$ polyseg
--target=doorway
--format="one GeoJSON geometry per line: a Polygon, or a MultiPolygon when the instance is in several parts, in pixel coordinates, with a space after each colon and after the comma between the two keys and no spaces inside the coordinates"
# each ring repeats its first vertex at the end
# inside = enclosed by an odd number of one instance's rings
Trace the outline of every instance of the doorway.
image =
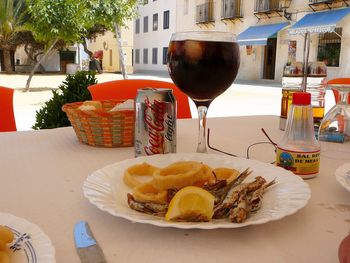
{"type": "Polygon", "coordinates": [[[264,54],[264,62],[263,75],[263,79],[271,79],[273,80],[275,76],[275,70],[276,52],[277,42],[277,38],[269,38],[265,47],[264,54]]]}
{"type": "MultiPolygon", "coordinates": [[[[12,70],[15,71],[15,52],[14,50],[10,50],[10,54],[11,64],[12,70]]],[[[4,58],[3,50],[0,50],[0,69],[1,69],[0,71],[5,71],[4,58]]]]}

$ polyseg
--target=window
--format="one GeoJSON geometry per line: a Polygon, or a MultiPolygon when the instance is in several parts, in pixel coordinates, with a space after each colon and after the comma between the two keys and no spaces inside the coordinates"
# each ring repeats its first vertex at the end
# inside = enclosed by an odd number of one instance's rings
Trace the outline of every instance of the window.
{"type": "Polygon", "coordinates": [[[339,67],[339,62],[341,46],[342,28],[337,28],[336,27],[335,32],[329,33],[323,33],[319,34],[318,51],[317,60],[319,61],[323,61],[328,66],[332,66],[339,67]]]}
{"type": "Polygon", "coordinates": [[[141,50],[137,49],[135,51],[135,64],[139,64],[140,62],[140,51],[141,50]]]}
{"type": "Polygon", "coordinates": [[[163,18],[163,29],[167,29],[169,28],[169,24],[170,14],[169,9],[168,11],[164,11],[163,18]]]}
{"type": "Polygon", "coordinates": [[[184,0],[184,10],[183,11],[184,15],[187,15],[188,14],[189,4],[189,0],[184,0]]]}
{"type": "Polygon", "coordinates": [[[158,14],[153,14],[153,31],[157,31],[158,29],[158,14]]]}
{"type": "Polygon", "coordinates": [[[109,52],[109,66],[113,66],[113,56],[112,49],[110,49],[109,52]]]}
{"type": "MultiPolygon", "coordinates": [[[[215,2],[213,0],[209,0],[202,4],[197,5],[195,11],[195,21],[197,24],[204,23],[213,22],[215,21],[214,12],[214,6],[215,2]]],[[[267,3],[269,3],[269,1],[272,3],[276,2],[275,0],[271,1],[264,0],[267,3]]],[[[222,11],[225,11],[223,8],[222,11]]],[[[278,0],[277,3],[279,2],[278,0]]],[[[234,0],[230,0],[232,1],[234,0]]]]}
{"type": "Polygon", "coordinates": [[[140,19],[136,19],[135,32],[137,34],[141,33],[140,32],[140,19]]]}
{"type": "Polygon", "coordinates": [[[288,42],[288,57],[287,61],[290,62],[295,62],[296,60],[297,41],[291,40],[289,41],[288,42]]]}
{"type": "Polygon", "coordinates": [[[168,47],[163,47],[163,64],[167,64],[167,59],[168,47]]]}
{"type": "Polygon", "coordinates": [[[146,33],[148,32],[148,16],[144,17],[144,19],[143,32],[146,33]]]}
{"type": "Polygon", "coordinates": [[[143,64],[148,64],[148,49],[146,48],[147,49],[143,49],[143,64]]]}
{"type": "Polygon", "coordinates": [[[158,49],[156,48],[152,48],[152,64],[157,64],[157,57],[158,49]]]}

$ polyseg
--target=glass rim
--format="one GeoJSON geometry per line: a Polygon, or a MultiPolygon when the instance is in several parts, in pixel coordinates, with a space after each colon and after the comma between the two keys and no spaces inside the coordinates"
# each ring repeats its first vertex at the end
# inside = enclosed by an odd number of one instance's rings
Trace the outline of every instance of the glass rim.
{"type": "Polygon", "coordinates": [[[348,84],[327,84],[327,88],[328,87],[336,89],[350,89],[350,83],[348,84]]]}
{"type": "Polygon", "coordinates": [[[226,31],[211,31],[205,30],[207,31],[190,31],[176,32],[171,35],[171,41],[183,41],[185,40],[210,41],[229,42],[236,43],[236,36],[234,33],[226,31]]]}

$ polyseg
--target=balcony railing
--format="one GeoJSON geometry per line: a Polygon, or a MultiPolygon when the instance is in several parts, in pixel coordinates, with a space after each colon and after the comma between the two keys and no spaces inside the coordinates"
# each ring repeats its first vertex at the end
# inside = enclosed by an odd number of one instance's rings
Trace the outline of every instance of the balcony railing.
{"type": "Polygon", "coordinates": [[[255,4],[254,11],[256,13],[266,13],[274,11],[280,11],[280,0],[255,0],[255,4]]]}
{"type": "Polygon", "coordinates": [[[221,5],[222,3],[221,10],[221,18],[224,19],[230,19],[241,18],[243,17],[242,13],[242,9],[241,0],[222,0],[221,5]]]}
{"type": "Polygon", "coordinates": [[[326,3],[334,2],[336,1],[328,0],[309,0],[310,5],[311,4],[326,3]]]}
{"type": "Polygon", "coordinates": [[[214,2],[212,1],[207,1],[203,4],[197,5],[196,8],[196,23],[207,23],[215,21],[214,16],[214,2]]]}
{"type": "Polygon", "coordinates": [[[348,7],[350,3],[350,0],[309,0],[309,6],[313,11],[317,11],[325,9],[340,8],[338,7],[344,6],[348,7]],[[336,3],[341,3],[341,6],[337,5],[332,5],[336,3]]]}

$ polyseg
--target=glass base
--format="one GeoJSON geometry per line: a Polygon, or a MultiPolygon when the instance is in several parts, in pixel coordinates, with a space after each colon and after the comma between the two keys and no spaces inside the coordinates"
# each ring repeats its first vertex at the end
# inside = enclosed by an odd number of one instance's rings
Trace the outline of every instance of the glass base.
{"type": "Polygon", "coordinates": [[[321,123],[318,135],[318,139],[321,141],[327,141],[332,142],[343,143],[350,140],[350,106],[346,104],[338,104],[333,107],[330,110],[326,115],[321,123]]]}

